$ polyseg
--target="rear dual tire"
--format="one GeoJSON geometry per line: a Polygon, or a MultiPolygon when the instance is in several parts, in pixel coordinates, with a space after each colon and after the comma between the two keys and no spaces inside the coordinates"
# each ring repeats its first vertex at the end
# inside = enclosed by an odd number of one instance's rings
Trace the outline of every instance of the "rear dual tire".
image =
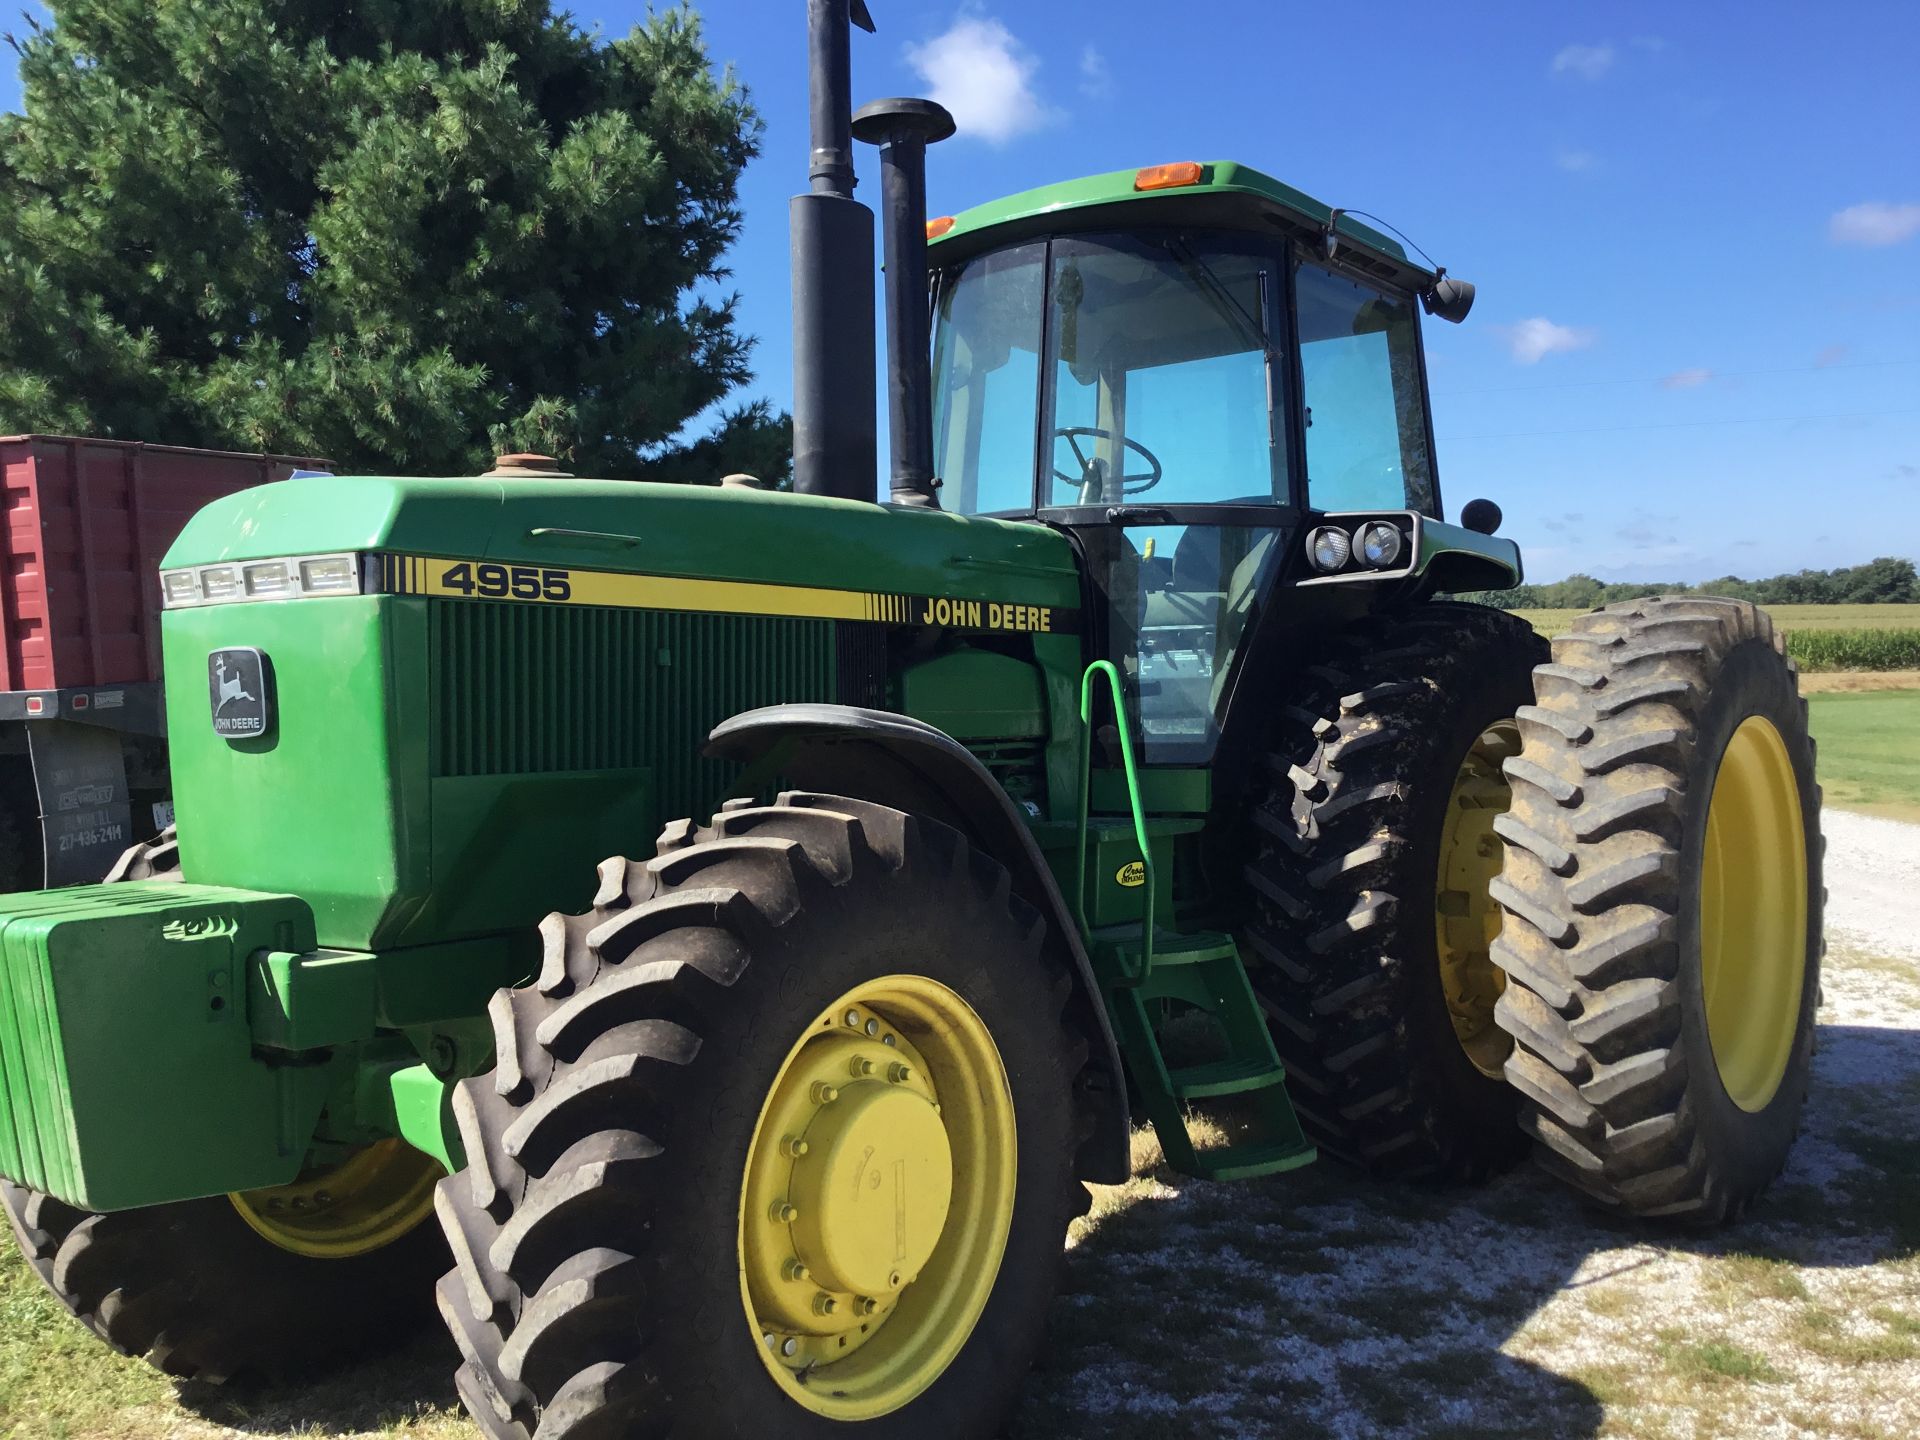
{"type": "Polygon", "coordinates": [[[1516,1047],[1506,1067],[1541,1164],[1602,1204],[1626,1213],[1712,1224],[1738,1217],[1780,1172],[1795,1135],[1809,1079],[1822,947],[1820,800],[1804,703],[1782,641],[1765,612],[1741,601],[1686,597],[1619,604],[1578,619],[1537,675],[1538,702],[1519,713],[1525,748],[1508,766],[1515,802],[1500,828],[1508,849],[1496,893],[1508,916],[1493,957],[1509,977],[1497,1014],[1516,1047]]]}
{"type": "Polygon", "coordinates": [[[1324,1151],[1379,1178],[1477,1181],[1520,1160],[1526,1144],[1515,1128],[1515,1097],[1499,1073],[1505,1049],[1491,1013],[1501,978],[1486,956],[1496,918],[1485,892],[1499,848],[1485,824],[1506,802],[1499,761],[1513,748],[1512,715],[1532,698],[1531,672],[1548,650],[1525,620],[1486,607],[1438,602],[1362,623],[1332,640],[1276,713],[1267,754],[1267,793],[1252,814],[1254,852],[1244,874],[1252,905],[1241,948],[1288,1075],[1289,1092],[1306,1129],[1324,1151]]]}

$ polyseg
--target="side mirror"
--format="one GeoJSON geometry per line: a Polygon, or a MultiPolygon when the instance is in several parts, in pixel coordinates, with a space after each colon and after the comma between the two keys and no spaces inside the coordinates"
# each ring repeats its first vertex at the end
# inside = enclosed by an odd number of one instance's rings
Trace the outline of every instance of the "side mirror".
{"type": "Polygon", "coordinates": [[[1468,530],[1490,536],[1496,533],[1503,520],[1503,512],[1495,502],[1481,497],[1468,502],[1462,509],[1459,523],[1468,530]]]}
{"type": "Polygon", "coordinates": [[[1474,302],[1476,290],[1473,284],[1447,275],[1442,271],[1432,287],[1422,295],[1422,303],[1427,312],[1452,323],[1460,323],[1466,318],[1474,302]]]}

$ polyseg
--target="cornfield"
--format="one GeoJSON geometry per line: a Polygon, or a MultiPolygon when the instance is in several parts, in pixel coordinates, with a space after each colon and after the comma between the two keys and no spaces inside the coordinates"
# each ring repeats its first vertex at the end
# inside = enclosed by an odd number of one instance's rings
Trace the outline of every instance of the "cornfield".
{"type": "Polygon", "coordinates": [[[1883,671],[1920,669],[1920,628],[1902,629],[1790,630],[1786,637],[1787,652],[1804,671],[1883,671]]]}

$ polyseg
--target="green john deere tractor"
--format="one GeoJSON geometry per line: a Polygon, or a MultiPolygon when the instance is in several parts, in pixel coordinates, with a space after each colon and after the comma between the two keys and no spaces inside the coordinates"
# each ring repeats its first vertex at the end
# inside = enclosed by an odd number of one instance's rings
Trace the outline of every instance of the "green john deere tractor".
{"type": "Polygon", "coordinates": [[[814,188],[795,201],[796,493],[580,481],[530,457],[479,478],[303,480],[233,495],[198,514],[164,561],[164,641],[178,827],[103,884],[0,901],[0,1192],[28,1261],[84,1324],[180,1376],[272,1376],[324,1363],[439,1311],[460,1350],[459,1392],[489,1437],[990,1435],[1032,1358],[1083,1183],[1124,1179],[1133,1117],[1151,1121],[1172,1166],[1215,1181],[1274,1175],[1328,1151],[1383,1178],[1478,1179],[1526,1150],[1617,1211],[1714,1223],[1737,1214],[1782,1167],[1806,1088],[1821,940],[1818,793],[1796,679],[1763,613],[1693,596],[1596,611],[1552,648],[1507,614],[1436,597],[1517,582],[1521,558],[1485,501],[1441,518],[1418,311],[1463,319],[1472,291],[1351,218],[1238,164],[1180,164],[1092,177],[926,222],[923,153],[952,123],[926,101],[847,104],[848,25],[868,20],[858,0],[813,0],[814,188]],[[850,197],[852,136],[882,146],[893,442],[892,504],[873,503],[872,217],[850,197]],[[1196,1145],[1193,1113],[1218,1112],[1227,1144],[1196,1145]]]}

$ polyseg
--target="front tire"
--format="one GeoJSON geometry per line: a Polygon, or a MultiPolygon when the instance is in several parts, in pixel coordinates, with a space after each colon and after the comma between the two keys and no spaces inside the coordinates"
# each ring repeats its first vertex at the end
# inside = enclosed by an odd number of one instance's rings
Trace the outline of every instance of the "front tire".
{"type": "Polygon", "coordinates": [[[1079,1136],[1072,1089],[1089,1047],[1061,1018],[1073,984],[1039,916],[1012,895],[1006,871],[946,827],[884,807],[838,797],[786,794],[773,806],[724,811],[707,830],[671,826],[652,862],[606,861],[592,911],[545,922],[546,961],[535,983],[494,997],[498,1068],[455,1092],[469,1169],[442,1182],[438,1205],[457,1263],[438,1289],[441,1310],[464,1356],[456,1387],[492,1440],[669,1435],[828,1437],[860,1424],[863,1434],[963,1438],[994,1433],[1038,1347],[1068,1224],[1089,1202],[1072,1169],[1079,1136]],[[879,1226],[862,1206],[883,1200],[879,1226]]]}
{"type": "Polygon", "coordinates": [[[1516,801],[1503,826],[1508,858],[1496,891],[1509,917],[1494,957],[1510,978],[1498,1018],[1516,1042],[1506,1073],[1524,1097],[1522,1120],[1542,1164],[1606,1206],[1639,1216],[1672,1216],[1710,1225],[1738,1216],[1780,1172],[1795,1136],[1810,1073],[1822,943],[1820,801],[1805,707],[1782,641],[1765,612],[1743,601],[1684,597],[1617,604],[1578,619],[1537,675],[1538,703],[1520,715],[1526,749],[1508,766],[1516,801]]]}
{"type": "Polygon", "coordinates": [[[352,1258],[320,1259],[292,1252],[261,1237],[226,1195],[106,1214],[83,1211],[43,1193],[0,1180],[0,1200],[29,1266],[69,1312],[120,1353],[143,1358],[168,1375],[204,1383],[278,1382],[319,1373],[346,1359],[403,1340],[429,1322],[432,1277],[445,1262],[445,1250],[432,1224],[419,1225],[390,1245],[352,1258]]]}

